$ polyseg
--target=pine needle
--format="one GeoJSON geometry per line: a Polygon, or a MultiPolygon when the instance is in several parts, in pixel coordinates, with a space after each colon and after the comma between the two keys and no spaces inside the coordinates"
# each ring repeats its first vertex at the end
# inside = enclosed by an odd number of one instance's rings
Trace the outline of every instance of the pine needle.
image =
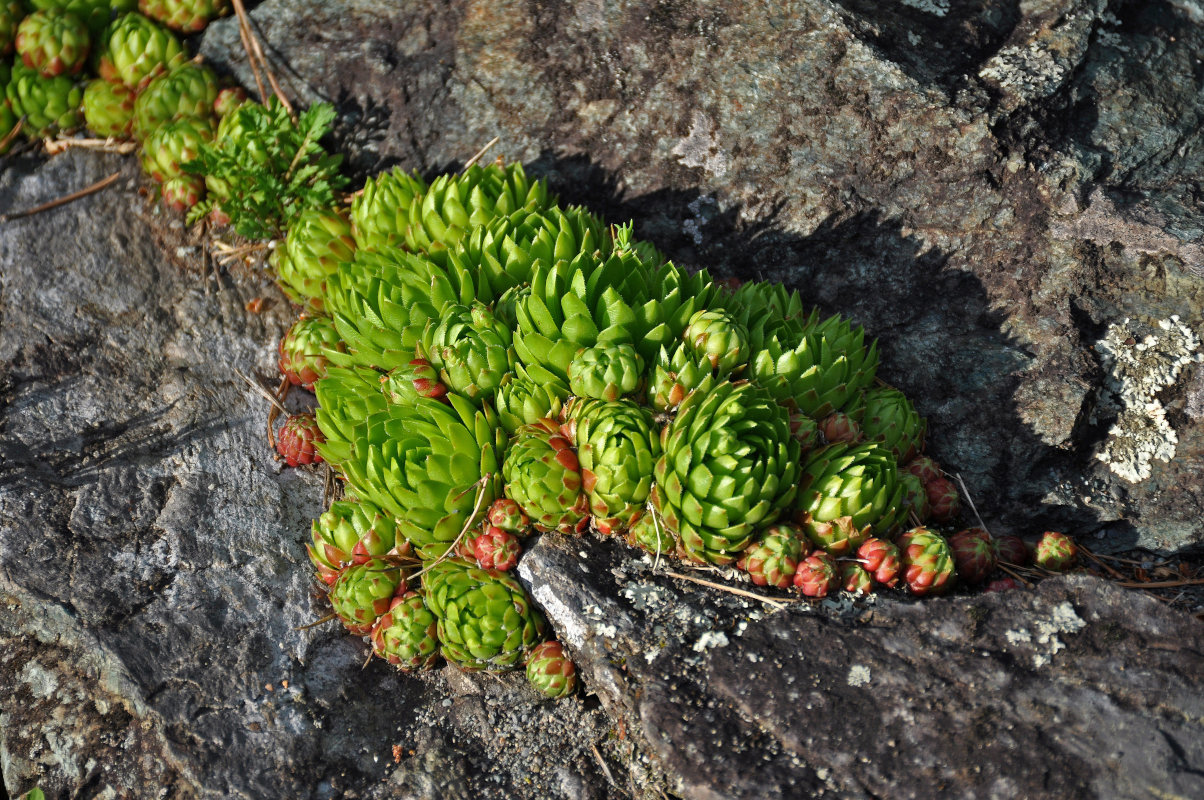
{"type": "Polygon", "coordinates": [[[10,214],[0,214],[0,223],[6,222],[29,216],[59,207],[100,191],[106,188],[119,179],[121,173],[115,172],[107,177],[85,188],[32,208],[10,214]]]}
{"type": "Polygon", "coordinates": [[[788,604],[801,602],[803,600],[770,598],[748,591],[669,570],[665,570],[662,574],[736,595],[756,600],[782,609],[788,604]]]}
{"type": "Polygon", "coordinates": [[[481,159],[489,149],[493,147],[496,143],[500,141],[500,136],[496,136],[491,140],[466,162],[460,172],[466,172],[470,167],[481,159]]]}

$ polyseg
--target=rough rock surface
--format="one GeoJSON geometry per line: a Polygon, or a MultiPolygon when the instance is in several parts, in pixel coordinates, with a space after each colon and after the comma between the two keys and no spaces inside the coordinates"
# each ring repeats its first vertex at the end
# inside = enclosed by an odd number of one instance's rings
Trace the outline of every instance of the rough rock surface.
{"type": "MultiPolygon", "coordinates": [[[[265,404],[234,370],[268,380],[288,310],[259,273],[201,277],[199,248],[134,192],[135,164],[71,152],[41,164],[25,158],[0,162],[0,214],[57,196],[124,169],[120,188],[0,228],[0,770],[10,795],[41,784],[49,796],[539,798],[681,797],[1202,797],[1200,676],[1204,649],[1199,622],[1086,577],[1047,581],[1038,590],[910,603],[889,598],[775,610],[657,573],[621,546],[547,538],[523,559],[523,577],[580,664],[590,693],[556,705],[536,703],[520,676],[466,676],[448,668],[411,680],[365,658],[367,648],[331,625],[298,629],[325,613],[310,584],[302,542],[322,500],[321,472],[280,470],[264,445],[265,404]],[[272,298],[261,315],[245,310],[253,296],[272,298]]],[[[361,174],[395,163],[429,173],[461,163],[496,134],[499,151],[551,179],[563,197],[625,220],[682,263],[789,282],[826,309],[850,314],[882,338],[883,376],[912,395],[930,419],[933,452],[963,476],[994,530],[1030,533],[1056,524],[1104,546],[1172,550],[1204,542],[1204,368],[1194,365],[1160,397],[1179,436],[1178,457],[1133,486],[1093,459],[1111,422],[1096,410],[1105,378],[1093,345],[1112,321],[1179,316],[1200,331],[1204,314],[1204,218],[1199,201],[1204,34],[1195,3],[1028,0],[1024,2],[616,2],[269,2],[252,11],[292,93],[336,101],[345,117],[337,141],[361,174]]],[[[204,34],[203,52],[253,86],[229,19],[204,34]]]]}
{"type": "MultiPolygon", "coordinates": [[[[1101,536],[1100,546],[1172,549],[1204,543],[1204,369],[1195,366],[1161,396],[1179,440],[1177,457],[1137,485],[1117,477],[1093,457],[1113,420],[1096,412],[1104,377],[1094,346],[1110,322],[1179,316],[1197,331],[1204,330],[1204,208],[1200,203],[1203,30],[1193,3],[1080,0],[954,3],[809,0],[782,4],[581,0],[568,6],[531,0],[388,3],[263,2],[253,13],[296,95],[337,102],[347,121],[340,140],[361,172],[396,163],[428,173],[463,162],[497,135],[497,150],[550,177],[563,196],[619,219],[635,218],[638,230],[679,261],[729,274],[781,279],[827,310],[850,314],[882,339],[883,377],[906,391],[932,420],[931,450],[961,475],[993,528],[1025,534],[1052,527],[1101,536]]],[[[208,30],[201,50],[216,63],[251,83],[233,20],[208,30]]]]}

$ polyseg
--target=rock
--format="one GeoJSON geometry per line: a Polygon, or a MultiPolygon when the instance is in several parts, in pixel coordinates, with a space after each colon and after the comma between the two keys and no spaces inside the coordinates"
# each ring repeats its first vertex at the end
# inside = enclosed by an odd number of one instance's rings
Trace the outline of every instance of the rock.
{"type": "Polygon", "coordinates": [[[788,593],[737,585],[785,602],[777,608],[672,578],[622,547],[598,548],[582,560],[577,543],[546,535],[520,562],[520,573],[535,595],[556,598],[544,606],[584,677],[609,710],[643,735],[660,766],[676,779],[674,788],[683,798],[895,797],[899,798],[966,797],[1138,798],[1152,794],[1192,798],[1204,792],[1199,766],[1204,758],[1204,703],[1194,678],[1204,666],[1204,628],[1187,616],[1087,575],[1044,580],[1038,588],[907,602],[890,592],[858,601],[844,593],[820,603],[794,601],[788,593]]]}

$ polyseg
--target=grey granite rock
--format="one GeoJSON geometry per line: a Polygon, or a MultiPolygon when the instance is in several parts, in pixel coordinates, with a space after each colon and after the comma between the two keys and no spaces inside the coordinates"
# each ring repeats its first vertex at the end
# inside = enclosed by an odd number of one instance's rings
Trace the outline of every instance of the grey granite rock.
{"type": "Polygon", "coordinates": [[[718,577],[634,557],[625,547],[595,548],[583,559],[579,543],[548,536],[520,562],[520,572],[538,596],[555,597],[543,606],[591,685],[614,715],[642,733],[661,766],[676,778],[675,789],[684,798],[932,798],[1031,797],[1086,798],[1195,797],[1204,792],[1204,703],[1196,677],[1204,666],[1204,627],[1189,617],[1089,576],[1044,580],[1038,588],[909,602],[887,593],[863,600],[844,594],[821,602],[797,602],[785,593],[737,584],[782,602],[777,607],[707,588],[665,574],[668,570],[711,581],[718,577]]]}

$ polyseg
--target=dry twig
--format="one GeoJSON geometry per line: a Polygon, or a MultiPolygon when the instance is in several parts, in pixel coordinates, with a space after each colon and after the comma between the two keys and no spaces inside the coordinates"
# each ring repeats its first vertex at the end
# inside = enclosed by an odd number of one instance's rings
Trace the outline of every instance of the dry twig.
{"type": "Polygon", "coordinates": [[[752,599],[780,608],[792,603],[802,602],[803,600],[771,598],[744,590],[669,570],[665,570],[662,574],[740,596],[752,599]]]}
{"type": "Polygon", "coordinates": [[[500,140],[500,136],[496,136],[491,140],[466,162],[462,168],[461,172],[467,171],[470,167],[482,158],[488,150],[494,146],[500,140]]]}
{"type": "Polygon", "coordinates": [[[16,212],[9,214],[0,214],[0,223],[26,217],[64,205],[100,191],[112,184],[120,177],[120,173],[116,172],[107,177],[83,189],[23,211],[16,212]]]}
{"type": "Polygon", "coordinates": [[[48,139],[44,142],[46,151],[50,155],[56,155],[69,149],[81,149],[125,155],[134,152],[138,146],[135,142],[118,140],[110,137],[103,139],[92,138],[66,139],[48,139]]]}
{"type": "Polygon", "coordinates": [[[239,21],[240,35],[261,97],[266,98],[266,93],[258,70],[262,70],[272,88],[273,92],[292,118],[296,121],[296,112],[284,93],[270,67],[259,40],[252,27],[250,18],[242,0],[233,0],[233,6],[239,21]]]}

